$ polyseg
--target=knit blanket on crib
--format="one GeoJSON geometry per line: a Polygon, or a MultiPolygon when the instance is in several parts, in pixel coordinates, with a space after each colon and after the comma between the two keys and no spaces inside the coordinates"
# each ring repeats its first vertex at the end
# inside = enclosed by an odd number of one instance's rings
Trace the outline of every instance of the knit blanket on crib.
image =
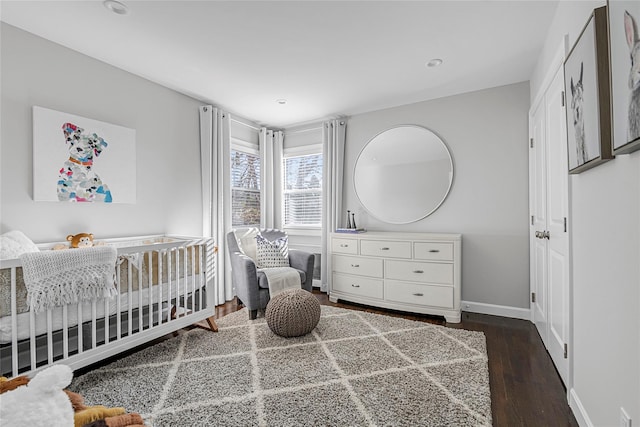
{"type": "Polygon", "coordinates": [[[23,269],[24,280],[27,291],[27,301],[32,311],[39,312],[53,307],[76,303],[80,301],[111,297],[117,294],[115,286],[115,269],[117,254],[116,248],[107,246],[98,247],[26,253],[20,256],[23,269]]]}

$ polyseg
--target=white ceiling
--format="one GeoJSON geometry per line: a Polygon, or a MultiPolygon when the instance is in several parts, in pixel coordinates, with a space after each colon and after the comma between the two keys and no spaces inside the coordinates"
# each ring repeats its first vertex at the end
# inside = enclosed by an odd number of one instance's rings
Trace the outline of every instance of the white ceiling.
{"type": "Polygon", "coordinates": [[[349,115],[528,80],[538,57],[558,1],[254,1],[122,1],[129,6],[130,14],[122,16],[108,11],[100,1],[4,1],[0,3],[0,18],[5,22],[206,102],[214,104],[261,124],[284,127],[337,115],[349,115]],[[436,68],[424,67],[431,58],[442,58],[445,64],[436,68]],[[281,97],[288,101],[285,106],[275,103],[281,97]]]}

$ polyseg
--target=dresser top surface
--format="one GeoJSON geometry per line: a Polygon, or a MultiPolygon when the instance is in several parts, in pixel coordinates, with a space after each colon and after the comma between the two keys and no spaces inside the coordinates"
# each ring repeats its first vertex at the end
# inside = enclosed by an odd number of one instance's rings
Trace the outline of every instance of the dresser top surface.
{"type": "Polygon", "coordinates": [[[376,239],[401,240],[413,240],[460,241],[463,235],[454,233],[436,233],[414,232],[396,232],[374,231],[367,231],[360,233],[343,233],[335,232],[331,234],[335,238],[343,238],[376,239]]]}

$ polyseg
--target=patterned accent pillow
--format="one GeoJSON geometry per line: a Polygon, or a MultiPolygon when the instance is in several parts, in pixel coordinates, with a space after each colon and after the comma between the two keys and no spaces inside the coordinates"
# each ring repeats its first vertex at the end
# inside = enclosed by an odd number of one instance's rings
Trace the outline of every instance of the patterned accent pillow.
{"type": "Polygon", "coordinates": [[[288,255],[288,240],[287,236],[281,237],[271,242],[260,234],[256,234],[257,256],[257,264],[258,268],[265,268],[286,267],[290,266],[288,255]]]}

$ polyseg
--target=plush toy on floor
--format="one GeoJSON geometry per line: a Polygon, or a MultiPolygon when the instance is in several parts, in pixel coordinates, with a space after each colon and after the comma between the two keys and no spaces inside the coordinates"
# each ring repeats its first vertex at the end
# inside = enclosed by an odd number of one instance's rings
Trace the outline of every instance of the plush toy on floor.
{"type": "Polygon", "coordinates": [[[74,411],[70,399],[63,390],[70,384],[73,376],[71,369],[65,365],[54,365],[40,372],[25,385],[16,388],[0,395],[0,426],[27,427],[74,427],[74,411]]]}

